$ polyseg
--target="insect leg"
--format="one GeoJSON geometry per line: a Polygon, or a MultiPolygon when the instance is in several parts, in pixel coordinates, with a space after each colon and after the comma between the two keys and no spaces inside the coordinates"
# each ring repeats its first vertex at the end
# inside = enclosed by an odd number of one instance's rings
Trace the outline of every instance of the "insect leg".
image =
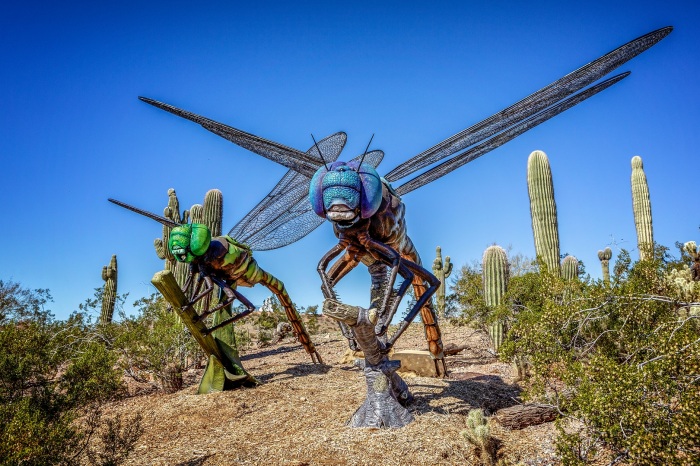
{"type": "MultiPolygon", "coordinates": [[[[355,252],[356,251],[351,252],[347,250],[344,256],[333,264],[330,269],[326,274],[326,278],[331,286],[337,283],[348,273],[358,265],[359,261],[355,252]]],[[[348,345],[352,351],[358,351],[359,347],[352,331],[347,324],[341,321],[337,321],[342,334],[348,341],[348,345]]],[[[337,299],[337,294],[333,291],[332,299],[337,299]]]]}
{"type": "MultiPolygon", "coordinates": [[[[228,319],[227,319],[208,329],[206,333],[209,334],[216,330],[229,324],[237,321],[245,317],[255,310],[255,306],[244,296],[236,290],[226,286],[226,288],[222,287],[218,282],[217,284],[224,290],[229,289],[233,294],[246,308],[246,310],[235,315],[228,319]]],[[[231,304],[233,300],[231,298],[226,305],[231,304]]],[[[212,312],[211,311],[207,313],[207,315],[212,312]]],[[[217,308],[221,308],[219,305],[217,308]]]]}
{"type": "Polygon", "coordinates": [[[321,288],[325,299],[336,299],[335,293],[333,289],[333,284],[326,272],[329,263],[345,249],[345,245],[342,243],[338,243],[322,257],[318,264],[317,269],[322,281],[321,288]]]}
{"type": "MultiPolygon", "coordinates": [[[[198,282],[193,293],[195,295],[200,288],[203,280],[205,284],[205,289],[200,293],[196,295],[190,300],[189,305],[193,305],[199,301],[206,296],[212,293],[214,289],[212,278],[200,271],[198,282]]],[[[190,280],[188,277],[188,283],[190,280]]]]}
{"type": "Polygon", "coordinates": [[[386,264],[392,267],[386,287],[386,293],[380,311],[384,317],[382,326],[378,333],[383,336],[391,320],[397,309],[400,302],[414,278],[413,272],[408,268],[403,265],[401,255],[394,249],[385,244],[373,239],[368,235],[364,235],[360,238],[361,244],[386,264]],[[404,279],[397,292],[394,294],[394,285],[398,274],[404,279]]]}
{"type": "Polygon", "coordinates": [[[437,373],[445,375],[446,371],[443,348],[436,316],[429,301],[441,283],[435,276],[419,265],[404,258],[405,265],[414,272],[415,275],[413,283],[417,301],[411,310],[399,325],[399,327],[389,340],[389,346],[393,345],[399,336],[403,333],[420,311],[426,330],[426,338],[428,342],[430,352],[435,359],[437,373]],[[429,286],[425,289],[426,281],[429,286]]]}
{"type": "MultiPolygon", "coordinates": [[[[420,310],[422,320],[425,327],[425,334],[429,349],[436,361],[442,361],[442,369],[446,372],[441,334],[436,313],[432,305],[430,298],[420,310]]],[[[402,256],[410,261],[418,267],[426,274],[436,280],[438,278],[422,267],[421,259],[409,237],[402,256]]],[[[415,297],[418,299],[424,294],[429,292],[431,296],[435,292],[430,292],[425,284],[432,282],[416,276],[413,283],[415,297]]],[[[437,365],[438,373],[440,373],[440,369],[437,365]]]]}
{"type": "Polygon", "coordinates": [[[219,286],[226,296],[228,298],[215,307],[204,311],[198,316],[197,320],[201,320],[217,311],[226,307],[233,303],[237,296],[237,293],[223,281],[219,279],[205,275],[204,279],[207,284],[207,289],[196,298],[192,303],[199,299],[206,294],[213,292],[213,283],[219,286]]]}

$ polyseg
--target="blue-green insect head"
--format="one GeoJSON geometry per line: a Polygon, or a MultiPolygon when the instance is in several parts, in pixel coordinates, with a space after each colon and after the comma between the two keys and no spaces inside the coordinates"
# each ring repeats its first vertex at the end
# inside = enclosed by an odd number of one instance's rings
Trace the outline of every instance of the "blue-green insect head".
{"type": "Polygon", "coordinates": [[[328,168],[322,167],[315,173],[311,181],[310,190],[310,201],[316,214],[329,220],[341,224],[351,224],[362,218],[369,218],[378,210],[382,200],[382,183],[379,175],[371,165],[364,163],[360,166],[358,161],[346,162],[334,162],[328,168]]]}
{"type": "Polygon", "coordinates": [[[171,252],[178,262],[183,262],[190,263],[197,257],[204,255],[208,249],[211,241],[211,231],[203,224],[194,223],[177,226],[172,229],[169,236],[168,247],[171,252]]]}

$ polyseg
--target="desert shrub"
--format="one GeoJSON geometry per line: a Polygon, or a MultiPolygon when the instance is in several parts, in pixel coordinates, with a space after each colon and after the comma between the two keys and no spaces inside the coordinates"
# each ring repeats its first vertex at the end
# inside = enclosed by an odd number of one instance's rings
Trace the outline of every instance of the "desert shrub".
{"type": "Polygon", "coordinates": [[[318,305],[313,305],[308,307],[304,310],[304,314],[306,317],[306,327],[309,334],[313,335],[318,333],[320,327],[319,322],[319,318],[318,305]]]}
{"type": "MultiPolygon", "coordinates": [[[[123,388],[119,371],[115,369],[116,356],[95,336],[95,327],[85,315],[76,312],[66,321],[57,321],[44,307],[51,299],[47,290],[27,290],[17,284],[0,281],[0,420],[0,463],[7,464],[43,465],[75,463],[89,450],[91,437],[103,420],[102,408],[105,403],[121,393],[123,388]]],[[[131,447],[126,446],[119,452],[125,459],[131,447]]]]}
{"type": "Polygon", "coordinates": [[[185,371],[197,364],[202,357],[201,348],[175,313],[168,309],[166,302],[157,294],[138,300],[135,305],[138,311],[136,316],[122,316],[122,320],[116,328],[112,343],[114,350],[119,356],[118,363],[126,375],[140,383],[148,383],[166,392],[173,392],[182,388],[182,376],[185,371]]]}
{"type": "Polygon", "coordinates": [[[274,330],[280,322],[287,322],[288,320],[285,312],[276,296],[273,295],[265,299],[256,318],[256,325],[263,330],[274,330]]]}
{"type": "Polygon", "coordinates": [[[484,300],[483,282],[481,268],[478,264],[463,265],[455,274],[452,282],[451,289],[452,293],[448,299],[458,309],[458,319],[466,323],[485,328],[488,310],[484,300]]]}
{"type": "Polygon", "coordinates": [[[234,335],[237,347],[239,350],[249,347],[252,343],[252,339],[249,330],[243,325],[239,323],[234,324],[234,335]]]}
{"type": "Polygon", "coordinates": [[[120,415],[104,420],[101,431],[97,437],[97,446],[93,446],[87,449],[85,455],[91,464],[105,466],[116,466],[123,463],[127,459],[128,455],[134,448],[136,443],[143,433],[142,416],[138,412],[136,415],[124,418],[120,415]]]}
{"type": "Polygon", "coordinates": [[[684,259],[673,259],[665,248],[657,247],[653,260],[634,262],[624,249],[618,256],[610,286],[587,278],[580,281],[567,282],[541,268],[539,272],[512,278],[506,295],[509,333],[500,353],[503,358],[527,358],[532,376],[525,383],[527,397],[556,405],[562,414],[557,423],[558,431],[557,448],[564,464],[589,464],[602,459],[612,463],[625,462],[632,464],[699,464],[700,455],[700,316],[687,310],[692,308],[686,287],[677,286],[679,271],[685,267],[684,259]]]}
{"type": "Polygon", "coordinates": [[[451,289],[452,293],[447,299],[448,316],[454,315],[453,321],[459,325],[467,325],[487,332],[490,325],[496,322],[502,322],[509,326],[512,314],[510,305],[505,299],[501,305],[494,307],[487,306],[485,301],[482,270],[479,264],[475,263],[470,265],[466,265],[456,272],[451,289]]]}

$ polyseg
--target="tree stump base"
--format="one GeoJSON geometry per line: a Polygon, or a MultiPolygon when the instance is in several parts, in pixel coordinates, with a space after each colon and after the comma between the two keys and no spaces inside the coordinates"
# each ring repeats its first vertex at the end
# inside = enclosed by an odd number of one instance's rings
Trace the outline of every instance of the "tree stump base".
{"type": "Polygon", "coordinates": [[[377,319],[376,309],[368,310],[360,307],[346,305],[335,300],[329,299],[324,301],[323,313],[350,326],[357,342],[364,354],[365,358],[363,366],[367,387],[367,398],[348,421],[348,425],[352,427],[371,427],[375,428],[396,427],[402,427],[413,421],[413,416],[404,406],[412,402],[413,398],[406,383],[395,371],[401,366],[400,361],[391,361],[382,351],[385,347],[376,335],[374,329],[377,319]]]}
{"type": "Polygon", "coordinates": [[[357,409],[348,423],[352,427],[371,427],[375,428],[396,427],[402,427],[413,421],[413,416],[402,404],[399,400],[399,396],[406,405],[413,399],[405,383],[395,372],[399,365],[391,361],[385,360],[377,366],[365,366],[364,371],[367,387],[367,397],[363,404],[357,409]],[[405,388],[396,385],[396,379],[400,380],[405,388]]]}

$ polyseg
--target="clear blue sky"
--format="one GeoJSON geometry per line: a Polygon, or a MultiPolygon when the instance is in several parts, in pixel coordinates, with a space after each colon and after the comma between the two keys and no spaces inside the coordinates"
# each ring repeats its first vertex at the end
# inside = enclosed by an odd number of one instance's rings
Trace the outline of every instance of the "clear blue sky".
{"type": "MultiPolygon", "coordinates": [[[[696,193],[699,139],[700,3],[671,1],[511,2],[487,2],[208,2],[196,8],[181,2],[119,2],[117,6],[91,2],[18,2],[5,6],[0,16],[1,176],[0,197],[4,213],[0,279],[16,281],[29,288],[50,288],[55,301],[50,308],[63,319],[102,284],[101,269],[117,253],[119,264],[119,293],[130,292],[129,302],[154,291],[149,280],[162,266],[152,247],[161,225],[106,202],[109,196],[161,214],[170,186],[176,189],[183,209],[202,201],[207,189],[221,188],[225,199],[224,226],[227,230],[263,197],[285,170],[188,122],[138,101],[139,95],[161,100],[301,150],[311,146],[310,132],[320,138],[340,130],[349,134],[345,158],[360,154],[374,132],[373,148],[386,152],[380,173],[529,94],[624,43],[659,27],[674,25],[672,35],[619,70],[633,73],[624,81],[446,177],[405,196],[409,232],[428,267],[438,244],[457,266],[481,259],[482,251],[493,242],[534,257],[525,165],[529,153],[537,148],[548,153],[553,171],[562,250],[578,256],[593,276],[601,275],[596,252],[606,246],[637,250],[630,189],[631,157],[642,156],[650,187],[655,241],[671,247],[675,241],[700,240],[696,193]]],[[[306,306],[322,302],[315,264],[336,241],[327,223],[302,240],[281,250],[255,253],[260,264],[284,281],[295,303],[306,306]]],[[[361,266],[340,288],[341,299],[358,304],[367,304],[366,270],[361,266]]],[[[270,293],[259,287],[242,291],[258,305],[270,293]]]]}

